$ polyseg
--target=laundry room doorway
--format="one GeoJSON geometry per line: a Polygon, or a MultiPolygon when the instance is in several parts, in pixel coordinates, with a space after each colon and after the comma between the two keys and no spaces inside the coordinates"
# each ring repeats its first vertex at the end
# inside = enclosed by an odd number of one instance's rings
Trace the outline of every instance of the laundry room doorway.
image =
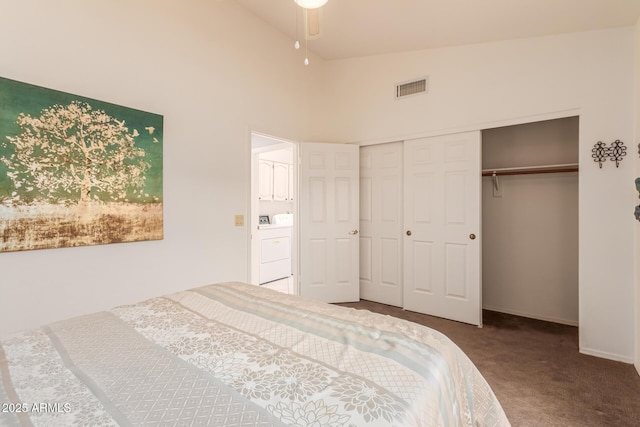
{"type": "Polygon", "coordinates": [[[297,227],[297,169],[297,145],[289,141],[252,132],[251,139],[251,204],[249,225],[250,229],[250,283],[290,294],[298,294],[296,277],[298,258],[297,227]]]}

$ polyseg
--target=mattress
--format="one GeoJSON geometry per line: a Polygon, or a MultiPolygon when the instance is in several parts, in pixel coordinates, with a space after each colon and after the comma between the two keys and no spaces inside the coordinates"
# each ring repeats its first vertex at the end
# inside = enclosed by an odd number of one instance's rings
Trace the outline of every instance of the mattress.
{"type": "Polygon", "coordinates": [[[467,356],[448,338],[435,330],[396,318],[322,303],[242,283],[223,283],[183,291],[89,315],[77,317],[13,335],[0,342],[0,426],[11,425],[107,425],[318,426],[501,426],[510,425],[492,390],[467,356]]]}

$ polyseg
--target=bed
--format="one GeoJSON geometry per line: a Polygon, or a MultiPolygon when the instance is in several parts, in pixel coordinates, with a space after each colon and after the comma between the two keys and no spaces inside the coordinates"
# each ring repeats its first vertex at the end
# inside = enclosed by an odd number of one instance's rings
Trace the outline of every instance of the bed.
{"type": "Polygon", "coordinates": [[[501,426],[510,425],[492,390],[465,354],[443,334],[420,325],[387,316],[322,303],[242,283],[224,283],[192,289],[51,324],[41,328],[12,335],[0,343],[0,425],[62,425],[107,425],[314,426],[501,426]]]}

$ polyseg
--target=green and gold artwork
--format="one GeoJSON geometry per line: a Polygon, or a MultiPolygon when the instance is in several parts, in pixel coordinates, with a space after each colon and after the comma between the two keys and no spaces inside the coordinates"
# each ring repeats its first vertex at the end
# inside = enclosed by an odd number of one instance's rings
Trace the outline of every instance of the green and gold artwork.
{"type": "Polygon", "coordinates": [[[0,78],[0,252],[103,244],[149,240],[163,239],[162,170],[163,116],[8,79],[0,78]]]}

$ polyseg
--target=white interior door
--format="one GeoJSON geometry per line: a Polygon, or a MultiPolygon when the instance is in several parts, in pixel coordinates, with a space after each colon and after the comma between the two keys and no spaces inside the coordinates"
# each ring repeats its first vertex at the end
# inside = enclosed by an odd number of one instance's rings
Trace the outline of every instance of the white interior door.
{"type": "Polygon", "coordinates": [[[361,298],[394,306],[402,307],[402,275],[403,223],[402,206],[403,172],[402,142],[360,147],[360,288],[361,298]]]}
{"type": "Polygon", "coordinates": [[[358,237],[359,217],[359,146],[344,144],[304,143],[299,145],[301,158],[299,187],[300,247],[300,295],[328,302],[350,302],[359,300],[359,241],[358,237]]]}
{"type": "Polygon", "coordinates": [[[480,155],[481,135],[479,131],[405,141],[404,150],[404,222],[405,226],[404,263],[404,308],[410,310],[477,325],[482,325],[481,296],[481,262],[480,222],[481,166],[480,155]]]}

